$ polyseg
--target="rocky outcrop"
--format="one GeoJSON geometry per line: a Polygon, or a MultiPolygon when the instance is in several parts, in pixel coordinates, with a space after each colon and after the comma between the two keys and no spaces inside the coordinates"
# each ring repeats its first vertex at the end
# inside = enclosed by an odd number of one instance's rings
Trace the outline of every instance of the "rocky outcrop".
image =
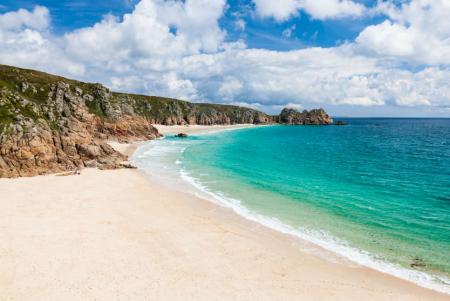
{"type": "Polygon", "coordinates": [[[10,69],[8,73],[3,71],[0,80],[0,177],[7,177],[30,176],[79,169],[86,167],[97,167],[103,169],[111,169],[125,167],[121,164],[127,158],[116,151],[105,142],[109,140],[115,140],[126,142],[137,140],[152,139],[159,136],[158,132],[145,117],[122,113],[116,114],[108,112],[99,116],[93,113],[88,106],[90,101],[107,102],[107,98],[102,98],[108,91],[99,87],[88,90],[84,90],[74,82],[59,81],[55,82],[41,82],[29,76],[25,76],[18,70],[10,69]]]}
{"type": "Polygon", "coordinates": [[[291,108],[285,108],[279,115],[275,117],[275,121],[281,124],[298,125],[329,125],[333,123],[332,118],[322,109],[314,109],[309,111],[305,110],[301,112],[291,108]]]}

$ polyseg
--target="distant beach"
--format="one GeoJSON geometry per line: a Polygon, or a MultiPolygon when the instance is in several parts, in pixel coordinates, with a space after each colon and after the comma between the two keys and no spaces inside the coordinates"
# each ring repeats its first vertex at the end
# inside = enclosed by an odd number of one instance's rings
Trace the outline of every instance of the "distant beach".
{"type": "Polygon", "coordinates": [[[154,125],[162,135],[171,135],[180,133],[184,133],[188,134],[193,133],[200,133],[204,134],[206,133],[224,130],[228,130],[244,128],[253,127],[257,125],[251,124],[239,124],[235,125],[212,125],[208,126],[202,125],[174,125],[170,126],[164,125],[154,125]]]}
{"type": "MultiPolygon", "coordinates": [[[[125,169],[110,171],[86,169],[78,176],[41,176],[32,178],[0,179],[1,201],[0,238],[2,242],[0,250],[0,300],[114,300],[119,299],[146,300],[150,297],[159,300],[409,300],[450,300],[450,296],[417,286],[410,282],[348,262],[325,250],[319,255],[309,251],[312,246],[293,237],[272,230],[236,215],[233,211],[159,183],[141,171],[125,169]]],[[[135,146],[121,145],[121,151],[131,153],[135,146]]],[[[177,133],[181,128],[173,128],[177,133]]]]}

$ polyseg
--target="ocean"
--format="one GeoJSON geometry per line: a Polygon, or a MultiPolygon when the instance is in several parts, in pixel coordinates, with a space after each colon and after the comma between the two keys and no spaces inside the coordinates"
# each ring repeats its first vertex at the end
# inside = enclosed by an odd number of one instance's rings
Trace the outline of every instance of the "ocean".
{"type": "Polygon", "coordinates": [[[171,185],[233,209],[245,217],[285,233],[289,233],[356,262],[439,291],[450,293],[450,119],[414,119],[352,118],[343,120],[349,122],[348,126],[290,126],[274,125],[196,134],[184,139],[172,137],[150,142],[140,147],[133,157],[133,163],[163,183],[170,179],[171,185]]]}

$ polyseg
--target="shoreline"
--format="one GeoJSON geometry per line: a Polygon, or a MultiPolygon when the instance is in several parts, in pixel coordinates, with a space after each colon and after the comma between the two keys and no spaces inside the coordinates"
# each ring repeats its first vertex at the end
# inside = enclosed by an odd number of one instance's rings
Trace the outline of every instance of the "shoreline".
{"type": "MultiPolygon", "coordinates": [[[[109,171],[85,169],[80,176],[57,177],[53,175],[15,179],[0,179],[2,217],[0,221],[0,238],[5,244],[0,249],[0,299],[23,300],[45,299],[50,300],[72,300],[96,298],[100,300],[122,299],[145,300],[150,296],[164,300],[245,300],[258,298],[268,300],[450,300],[450,296],[421,287],[411,282],[363,266],[331,262],[305,251],[305,245],[297,238],[279,232],[244,218],[231,210],[187,193],[164,187],[140,170],[125,169],[109,171]]],[[[122,153],[131,154],[136,150],[137,144],[120,145],[122,153]]]]}
{"type": "MultiPolygon", "coordinates": [[[[426,271],[421,271],[399,266],[390,262],[375,258],[373,255],[362,250],[332,241],[326,241],[316,237],[310,233],[305,233],[299,230],[294,229],[280,221],[274,221],[268,216],[263,216],[253,212],[247,208],[233,203],[221,196],[209,190],[192,178],[182,173],[181,178],[188,186],[193,187],[197,192],[189,192],[202,200],[207,201],[231,211],[240,217],[253,222],[261,226],[276,232],[301,241],[305,244],[307,248],[312,248],[317,256],[322,257],[319,253],[326,253],[334,259],[322,258],[329,261],[339,261],[339,262],[362,267],[406,281],[423,288],[450,295],[450,287],[438,285],[440,282],[448,284],[448,277],[435,275],[426,271]]],[[[208,134],[224,130],[230,130],[255,126],[255,125],[236,126],[228,127],[218,126],[216,130],[211,129],[206,126],[161,126],[165,133],[178,133],[180,129],[189,128],[189,133],[208,134]]],[[[145,170],[140,170],[145,174],[162,185],[170,186],[165,183],[168,179],[161,179],[152,173],[149,173],[145,170]]]]}

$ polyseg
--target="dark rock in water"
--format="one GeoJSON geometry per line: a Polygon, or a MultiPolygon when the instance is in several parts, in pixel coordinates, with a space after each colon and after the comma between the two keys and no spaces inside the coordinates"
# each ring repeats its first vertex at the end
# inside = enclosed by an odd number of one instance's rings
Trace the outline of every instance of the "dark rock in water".
{"type": "Polygon", "coordinates": [[[426,265],[423,261],[423,260],[417,257],[416,256],[413,260],[413,261],[410,265],[410,267],[415,268],[422,268],[426,267],[426,265]]]}
{"type": "Polygon", "coordinates": [[[340,126],[344,126],[349,124],[347,122],[338,120],[339,121],[335,121],[333,125],[340,126]]]}
{"type": "Polygon", "coordinates": [[[185,133],[177,133],[179,134],[175,135],[175,137],[181,138],[185,138],[189,136],[185,133]]]}
{"type": "Polygon", "coordinates": [[[314,109],[309,111],[305,110],[302,112],[297,111],[296,109],[288,108],[284,108],[279,116],[275,116],[275,121],[281,124],[296,125],[329,125],[333,123],[332,118],[322,109],[314,109]]]}

